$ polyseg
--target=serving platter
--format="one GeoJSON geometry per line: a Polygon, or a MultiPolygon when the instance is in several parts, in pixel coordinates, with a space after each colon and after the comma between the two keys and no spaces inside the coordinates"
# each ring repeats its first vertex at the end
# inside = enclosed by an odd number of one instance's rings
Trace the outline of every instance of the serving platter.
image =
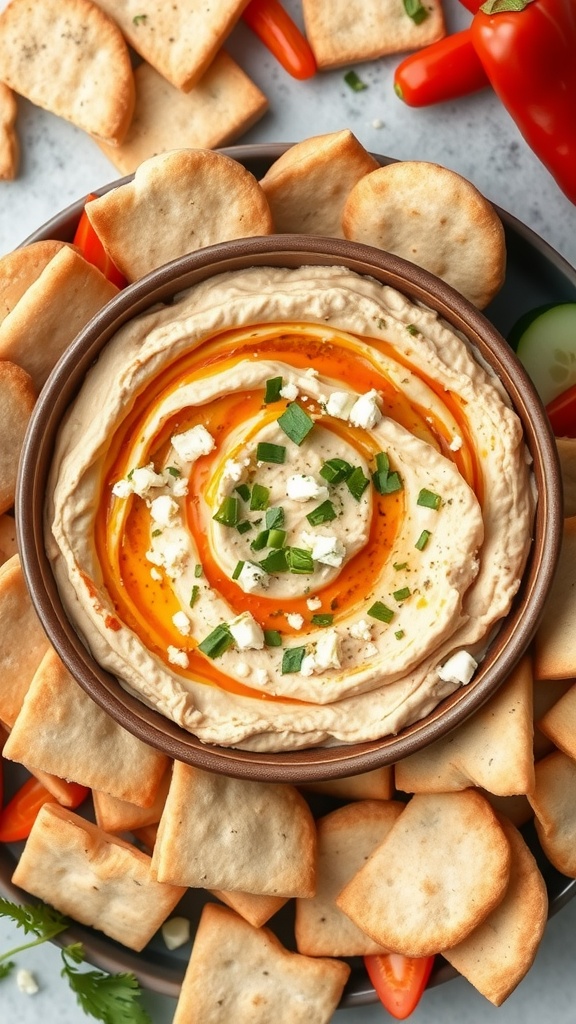
{"type": "MultiPolygon", "coordinates": [[[[484,313],[505,337],[521,314],[541,304],[576,300],[576,271],[558,253],[531,230],[506,212],[497,208],[505,229],[508,258],[506,279],[503,288],[484,313]]],[[[136,954],[95,931],[76,924],[56,940],[60,944],[81,940],[91,963],[107,971],[133,971],[145,988],[174,997],[178,995],[190,949],[190,944],[170,953],[159,936],[155,937],[142,953],[136,954]]],[[[576,893],[576,880],[566,878],[556,871],[542,853],[533,826],[529,823],[522,830],[538,862],[548,889],[551,916],[560,910],[576,893]]],[[[220,151],[240,162],[259,179],[287,148],[285,144],[231,147],[220,151]]],[[[71,241],[85,202],[83,197],[34,232],[23,244],[47,238],[71,241]]],[[[352,971],[341,1004],[344,1008],[378,1001],[360,958],[351,958],[352,971]]],[[[0,846],[0,890],[10,899],[20,902],[30,902],[30,897],[12,884],[11,877],[23,844],[10,846],[0,846]]],[[[204,902],[213,897],[190,889],[176,912],[190,918],[193,936],[204,902]]],[[[292,909],[289,903],[269,924],[288,947],[293,947],[292,909]]],[[[457,972],[438,956],[429,984],[436,985],[455,977],[457,972]]],[[[5,781],[7,797],[22,783],[23,775],[18,767],[5,761],[5,781]]],[[[324,814],[339,804],[332,799],[310,796],[311,806],[316,815],[324,814]]],[[[113,182],[95,191],[100,195],[120,183],[113,182]]],[[[374,154],[382,164],[391,162],[392,158],[374,154]]]]}

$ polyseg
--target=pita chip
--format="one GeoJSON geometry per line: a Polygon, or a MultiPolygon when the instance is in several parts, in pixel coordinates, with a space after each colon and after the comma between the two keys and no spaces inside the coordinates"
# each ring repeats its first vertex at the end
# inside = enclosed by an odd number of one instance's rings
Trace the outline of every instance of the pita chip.
{"type": "Polygon", "coordinates": [[[508,796],[530,793],[534,785],[533,744],[533,684],[531,662],[526,656],[518,664],[505,682],[489,701],[462,724],[442,738],[397,763],[395,767],[396,788],[408,793],[456,791],[476,786],[500,796],[508,796]]]}
{"type": "Polygon", "coordinates": [[[10,514],[4,514],[0,516],[0,565],[2,565],[18,552],[15,520],[10,514]]]}
{"type": "Polygon", "coordinates": [[[270,234],[274,228],[266,197],[253,175],[230,157],[209,150],[182,149],[152,157],[139,166],[133,180],[90,202],[86,208],[87,216],[113,262],[129,281],[134,281],[166,262],[205,246],[239,237],[270,234]]]}
{"type": "Polygon", "coordinates": [[[511,853],[510,881],[503,900],[473,932],[457,945],[443,952],[444,957],[483,995],[495,1005],[500,1006],[516,987],[532,966],[547,922],[548,900],[546,885],[534,857],[519,831],[505,819],[501,819],[501,825],[510,845],[511,853]]]}
{"type": "Polygon", "coordinates": [[[299,784],[299,788],[304,791],[310,791],[348,801],[355,800],[390,800],[394,793],[394,775],[392,766],[384,766],[353,776],[336,779],[303,784],[299,784]]]}
{"type": "Polygon", "coordinates": [[[92,316],[118,293],[118,288],[70,246],[63,246],[56,254],[0,324],[0,359],[12,360],[25,369],[32,379],[35,388],[39,391],[59,358],[92,316]]]}
{"type": "Polygon", "coordinates": [[[297,899],[296,904],[295,933],[298,952],[313,956],[358,956],[386,952],[384,948],[363,932],[336,904],[336,898],[344,887],[366,862],[368,858],[386,837],[403,810],[403,804],[396,801],[371,801],[367,800],[348,804],[330,813],[317,821],[318,841],[318,881],[316,895],[309,899],[297,899]]]}
{"type": "Polygon", "coordinates": [[[564,437],[557,437],[556,442],[560,463],[563,486],[564,504],[564,514],[567,519],[576,515],[576,438],[564,437]]]}
{"type": "Polygon", "coordinates": [[[119,838],[109,836],[89,821],[55,804],[45,804],[38,815],[12,878],[13,883],[80,923],[95,928],[121,944],[137,951],[142,950],[182,897],[184,889],[158,883],[151,874],[149,856],[119,838]]]}
{"type": "Polygon", "coordinates": [[[69,121],[90,134],[107,140],[113,144],[121,142],[131,120],[134,104],[134,87],[130,57],[126,43],[117,26],[101,9],[89,0],[44,0],[38,4],[31,4],[26,0],[12,0],[0,16],[0,63],[2,78],[12,89],[35,104],[69,121]]]}
{"type": "Polygon", "coordinates": [[[17,102],[13,92],[4,82],[0,82],[0,180],[12,180],[16,177],[19,158],[19,145],[15,127],[17,114],[17,102]]]}
{"type": "Polygon", "coordinates": [[[576,630],[574,626],[576,619],[576,515],[564,520],[564,526],[561,552],[554,580],[545,604],[544,613],[535,637],[534,670],[535,677],[539,680],[550,679],[566,679],[576,676],[576,630]]]}
{"type": "Polygon", "coordinates": [[[28,288],[37,278],[57,252],[67,244],[63,242],[52,240],[42,240],[16,249],[0,258],[0,322],[8,315],[28,288]]]}
{"type": "Polygon", "coordinates": [[[252,126],[264,113],[268,107],[267,98],[228,54],[221,50],[196,86],[188,94],[178,90],[148,64],[143,63],[135,69],[136,101],[134,115],[128,132],[122,144],[116,148],[100,142],[100,148],[123,175],[133,173],[141,163],[158,154],[183,147],[212,149],[230,144],[252,126]]]}
{"type": "Polygon", "coordinates": [[[160,781],[153,801],[148,807],[143,807],[138,804],[123,800],[104,792],[93,790],[92,794],[96,821],[97,825],[104,831],[111,834],[130,832],[155,824],[159,822],[166,799],[170,782],[170,767],[168,767],[160,781]]]}
{"type": "Polygon", "coordinates": [[[341,961],[325,958],[311,958],[286,950],[273,933],[266,928],[256,929],[230,910],[215,904],[207,904],[203,911],[172,1024],[187,1024],[195,1020],[207,1024],[286,1024],[329,1024],[341,998],[344,987],[350,973],[350,966],[341,961]]]}
{"type": "Polygon", "coordinates": [[[572,878],[576,878],[576,762],[562,751],[554,751],[536,764],[536,784],[534,792],[529,798],[535,814],[535,827],[542,850],[550,862],[562,873],[572,878]]]}
{"type": "Polygon", "coordinates": [[[11,729],[14,724],[35,672],[49,646],[48,641],[31,601],[23,576],[19,555],[17,553],[0,567],[0,720],[11,729]],[[24,636],[27,642],[22,642],[24,636]]]}
{"type": "Polygon", "coordinates": [[[479,925],[501,901],[508,885],[510,866],[510,847],[494,811],[477,791],[471,789],[454,793],[414,795],[384,840],[338,896],[336,903],[359,927],[385,948],[412,957],[427,956],[455,945],[479,925]]]}
{"type": "Polygon", "coordinates": [[[379,167],[377,160],[368,153],[350,130],[344,130],[309,138],[292,146],[274,162],[260,182],[269,202],[277,232],[294,232],[342,237],[342,214],[346,198],[355,184],[365,175],[379,167]]]}
{"type": "Polygon", "coordinates": [[[21,450],[29,420],[36,400],[36,390],[29,374],[18,365],[7,360],[0,360],[0,435],[2,442],[0,449],[0,513],[4,513],[13,506],[15,496],[17,473],[21,450]]]}
{"type": "Polygon", "coordinates": [[[421,48],[445,36],[445,28],[441,0],[429,0],[425,3],[426,17],[418,24],[407,14],[404,4],[395,0],[303,0],[302,5],[307,36],[320,69],[337,67],[375,59],[390,54],[421,48]]]}
{"type": "Polygon", "coordinates": [[[540,722],[547,714],[556,702],[574,685],[574,680],[535,680],[533,693],[534,709],[534,760],[539,761],[558,746],[540,727],[540,722]]]}
{"type": "Polygon", "coordinates": [[[124,729],[91,699],[73,678],[51,647],[44,656],[35,673],[4,750],[4,757],[100,791],[108,792],[122,800],[147,806],[152,805],[169,760],[124,729]]]}
{"type": "Polygon", "coordinates": [[[545,712],[538,722],[538,727],[552,743],[570,757],[576,761],[576,682],[545,712]]]}
{"type": "Polygon", "coordinates": [[[316,882],[316,831],[311,813],[303,797],[291,786],[219,776],[175,761],[168,797],[160,823],[153,855],[153,867],[159,880],[192,887],[245,892],[283,897],[313,895],[316,882]]]}
{"type": "Polygon", "coordinates": [[[170,3],[165,0],[147,0],[144,8],[140,0],[98,0],[98,4],[119,27],[125,38],[140,56],[177,89],[188,91],[200,80],[213,61],[249,0],[220,0],[216,3],[204,4],[182,4],[170,3]]]}

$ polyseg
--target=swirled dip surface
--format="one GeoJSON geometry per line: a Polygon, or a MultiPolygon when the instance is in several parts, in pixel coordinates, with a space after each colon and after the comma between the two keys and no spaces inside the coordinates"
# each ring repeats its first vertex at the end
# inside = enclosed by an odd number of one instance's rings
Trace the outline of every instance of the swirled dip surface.
{"type": "Polygon", "coordinates": [[[372,739],[392,733],[430,712],[440,699],[470,678],[495,624],[506,614],[519,585],[529,546],[534,503],[521,426],[498,381],[473,358],[465,341],[428,309],[414,305],[393,289],[339,267],[288,270],[261,268],[215,277],[127,324],[117,333],[89,373],[57,440],[46,513],[47,544],[66,609],[100,663],[118,676],[122,685],[206,742],[269,750],[372,739]]]}

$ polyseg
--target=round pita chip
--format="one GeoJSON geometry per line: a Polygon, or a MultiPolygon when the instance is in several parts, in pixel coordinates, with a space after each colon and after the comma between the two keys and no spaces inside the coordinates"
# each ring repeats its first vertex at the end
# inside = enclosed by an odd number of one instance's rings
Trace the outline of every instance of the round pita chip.
{"type": "Polygon", "coordinates": [[[30,375],[19,366],[9,361],[0,361],[0,435],[2,442],[0,449],[0,514],[11,508],[14,501],[17,473],[21,449],[29,419],[36,399],[36,393],[30,375]]]}
{"type": "Polygon", "coordinates": [[[134,111],[135,89],[128,47],[117,25],[91,0],[44,0],[33,5],[27,0],[12,0],[0,16],[0,64],[3,80],[18,93],[37,105],[69,121],[85,131],[112,144],[120,144],[128,128],[134,111]]]}
{"type": "Polygon", "coordinates": [[[453,171],[433,163],[416,161],[400,161],[380,168],[363,177],[350,192],[343,211],[342,226],[346,238],[380,248],[412,262],[441,278],[479,308],[485,308],[504,283],[506,254],[503,225],[493,207],[469,181],[453,171]]]}
{"type": "Polygon", "coordinates": [[[273,220],[266,197],[255,177],[236,161],[222,154],[202,149],[182,149],[152,157],[140,165],[133,180],[89,203],[86,209],[90,221],[112,260],[129,281],[134,281],[167,262],[206,246],[236,238],[270,234],[273,230],[273,220]]]}
{"type": "Polygon", "coordinates": [[[509,879],[511,853],[508,841],[489,802],[473,789],[451,793],[414,795],[384,840],[336,899],[337,905],[364,931],[383,947],[410,957],[429,956],[458,943],[485,919],[503,898],[509,879]]]}

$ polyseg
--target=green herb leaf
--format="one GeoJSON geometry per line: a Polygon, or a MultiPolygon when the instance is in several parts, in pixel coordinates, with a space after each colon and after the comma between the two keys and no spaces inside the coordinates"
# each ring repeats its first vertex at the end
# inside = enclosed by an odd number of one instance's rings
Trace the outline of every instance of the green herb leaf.
{"type": "Polygon", "coordinates": [[[194,574],[195,578],[201,578],[203,574],[203,568],[201,564],[200,563],[196,563],[194,569],[194,574]]]}
{"type": "Polygon", "coordinates": [[[278,549],[284,547],[286,540],[286,531],[279,529],[272,529],[268,531],[268,539],[267,543],[270,548],[278,549]]]}
{"type": "Polygon", "coordinates": [[[367,610],[367,614],[376,619],[383,622],[388,623],[392,620],[395,614],[393,610],[389,608],[381,601],[377,601],[367,610]]]}
{"type": "Polygon", "coordinates": [[[227,623],[221,623],[211,633],[206,636],[202,642],[198,645],[198,649],[212,659],[219,657],[227,650],[231,647],[234,641],[227,623]]]}
{"type": "Polygon", "coordinates": [[[376,470],[372,475],[372,481],[377,492],[383,495],[395,492],[402,489],[402,479],[397,471],[390,471],[390,463],[388,455],[382,451],[376,454],[376,470]]]}
{"type": "Polygon", "coordinates": [[[198,585],[194,585],[192,588],[191,595],[189,603],[189,608],[193,608],[198,598],[200,589],[198,585]]]}
{"type": "Polygon", "coordinates": [[[327,613],[319,613],[313,615],[311,621],[313,625],[315,625],[324,627],[332,625],[334,617],[333,614],[327,613]]]}
{"type": "Polygon", "coordinates": [[[404,562],[400,563],[396,562],[392,564],[395,571],[400,571],[406,569],[408,566],[408,562],[404,562]]]}
{"type": "Polygon", "coordinates": [[[279,376],[267,380],[265,383],[265,391],[264,402],[267,404],[278,401],[281,397],[280,392],[283,385],[283,378],[279,376]]]}
{"type": "Polygon", "coordinates": [[[241,498],[244,502],[248,502],[250,499],[250,490],[249,486],[245,483],[241,483],[236,486],[234,490],[241,498]]]}
{"type": "Polygon", "coordinates": [[[398,602],[402,602],[406,600],[411,596],[411,592],[409,587],[404,587],[394,592],[393,595],[394,599],[398,602]]]}
{"type": "Polygon", "coordinates": [[[236,526],[239,521],[239,499],[232,496],[226,496],[223,500],[219,508],[212,518],[223,525],[230,527],[236,526]]]}
{"type": "Polygon", "coordinates": [[[342,459],[334,458],[326,461],[320,469],[319,474],[330,484],[335,486],[349,477],[353,470],[352,465],[342,459]]]}
{"type": "Polygon", "coordinates": [[[441,496],[434,492],[433,492],[426,488],[422,488],[419,493],[417,500],[417,504],[420,506],[426,507],[437,511],[440,507],[442,501],[441,496]]]}
{"type": "Polygon", "coordinates": [[[167,471],[171,476],[175,478],[179,478],[181,475],[181,470],[174,466],[168,466],[167,471]]]}
{"type": "Polygon", "coordinates": [[[327,499],[306,515],[307,521],[313,526],[317,526],[332,521],[337,517],[337,513],[332,502],[327,499]]]}
{"type": "Polygon", "coordinates": [[[237,580],[241,573],[243,567],[245,563],[244,559],[237,562],[237,563],[233,572],[232,577],[233,580],[237,580]]]}
{"type": "Polygon", "coordinates": [[[53,937],[65,930],[71,923],[69,919],[65,917],[52,907],[44,903],[33,905],[19,905],[0,896],[0,917],[9,917],[17,927],[21,928],[25,934],[33,934],[44,941],[53,937]]]}
{"type": "Polygon", "coordinates": [[[253,528],[253,524],[248,520],[244,520],[238,523],[236,528],[238,532],[242,535],[248,532],[253,528]]]}
{"type": "Polygon", "coordinates": [[[138,1001],[142,994],[138,981],[132,973],[107,974],[99,970],[79,971],[75,965],[83,961],[79,958],[78,949],[82,948],[79,943],[74,947],[65,947],[60,951],[64,965],[60,975],[66,978],[84,1013],[107,1024],[152,1024],[151,1018],[138,1001]]]}
{"type": "Polygon", "coordinates": [[[7,961],[0,963],[0,980],[1,980],[9,975],[15,966],[15,963],[12,961],[7,961]]]}
{"type": "Polygon", "coordinates": [[[310,415],[296,402],[291,402],[277,420],[278,424],[284,432],[296,445],[300,446],[306,437],[314,427],[314,421],[310,415]]]}
{"type": "Polygon", "coordinates": [[[137,26],[143,24],[147,21],[147,14],[140,14],[133,17],[133,24],[137,26]]]}
{"type": "Polygon", "coordinates": [[[278,507],[274,507],[266,510],[265,519],[265,524],[268,529],[275,529],[283,527],[285,518],[284,508],[278,507]]]}
{"type": "Polygon", "coordinates": [[[354,498],[359,501],[364,491],[369,484],[369,479],[364,474],[361,467],[355,467],[350,475],[346,480],[347,487],[354,498]]]}
{"type": "Polygon", "coordinates": [[[421,24],[429,16],[429,12],[424,8],[419,0],[403,0],[405,12],[414,22],[417,25],[421,24]]]}
{"type": "Polygon", "coordinates": [[[395,631],[394,635],[397,640],[399,640],[403,638],[405,634],[404,630],[400,628],[400,630],[395,631]]]}
{"type": "Polygon", "coordinates": [[[306,651],[306,647],[302,646],[300,647],[288,648],[284,650],[282,661],[281,670],[282,674],[286,674],[298,672],[300,670],[306,651]]]}
{"type": "Polygon", "coordinates": [[[368,88],[367,84],[361,80],[355,70],[349,70],[344,76],[344,80],[346,83],[353,91],[358,92],[362,91],[368,88]]]}
{"type": "Polygon", "coordinates": [[[413,336],[415,336],[420,333],[419,332],[417,327],[413,324],[407,324],[406,327],[407,332],[413,336]]]}
{"type": "Polygon", "coordinates": [[[256,455],[258,462],[267,462],[275,464],[281,464],[285,463],[286,449],[284,446],[266,442],[258,442],[256,455]]]}
{"type": "Polygon", "coordinates": [[[251,550],[256,551],[260,551],[264,549],[268,545],[268,541],[269,531],[265,530],[258,533],[250,545],[251,550]]]}
{"type": "Polygon", "coordinates": [[[288,568],[290,572],[297,574],[305,574],[312,573],[314,568],[311,550],[294,547],[290,547],[285,549],[288,568]]]}
{"type": "Polygon", "coordinates": [[[264,640],[265,646],[270,647],[282,647],[282,636],[280,632],[276,630],[264,630],[264,640]]]}
{"type": "Polygon", "coordinates": [[[288,571],[287,550],[285,547],[280,549],[273,549],[259,564],[267,573],[274,574],[288,571]]]}
{"type": "Polygon", "coordinates": [[[253,487],[250,503],[250,510],[255,511],[264,510],[268,507],[270,491],[267,487],[257,483],[255,483],[253,487]]]}

